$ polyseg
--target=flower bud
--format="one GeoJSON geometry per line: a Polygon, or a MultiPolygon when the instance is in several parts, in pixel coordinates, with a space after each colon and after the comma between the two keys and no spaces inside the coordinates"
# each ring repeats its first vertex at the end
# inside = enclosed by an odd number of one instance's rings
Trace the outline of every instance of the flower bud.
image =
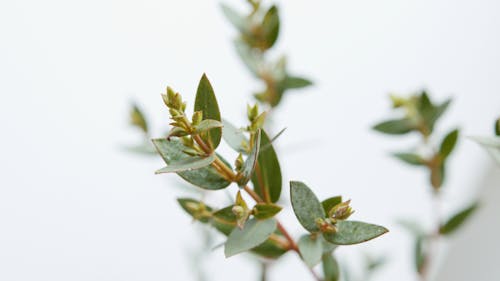
{"type": "Polygon", "coordinates": [[[338,204],[329,211],[329,217],[336,221],[339,220],[345,220],[354,212],[352,208],[349,205],[351,200],[349,200],[338,204]]]}
{"type": "Polygon", "coordinates": [[[192,118],[192,124],[193,126],[197,126],[202,121],[203,117],[203,112],[201,111],[197,111],[193,113],[192,118]]]}

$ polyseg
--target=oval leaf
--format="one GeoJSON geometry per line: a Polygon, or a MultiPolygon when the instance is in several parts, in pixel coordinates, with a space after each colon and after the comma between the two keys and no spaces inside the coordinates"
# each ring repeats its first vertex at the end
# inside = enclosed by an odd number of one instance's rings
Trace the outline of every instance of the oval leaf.
{"type": "Polygon", "coordinates": [[[322,205],[326,215],[327,214],[328,214],[331,209],[342,202],[342,197],[340,196],[336,196],[327,199],[321,202],[322,205]]]}
{"type": "Polygon", "coordinates": [[[222,128],[224,124],[219,121],[210,119],[204,119],[206,120],[202,120],[196,127],[196,133],[199,133],[207,131],[211,129],[218,128],[222,128]]]}
{"type": "Polygon", "coordinates": [[[257,163],[255,170],[251,179],[256,193],[260,196],[267,202],[275,203],[279,200],[281,193],[282,181],[281,168],[275,151],[268,136],[264,130],[261,130],[260,147],[265,148],[260,151],[257,159],[257,163]]]}
{"type": "Polygon", "coordinates": [[[251,219],[244,225],[243,229],[234,228],[230,234],[225,244],[225,256],[230,257],[235,255],[249,250],[253,248],[258,246],[266,241],[269,237],[276,229],[277,225],[276,220],[272,219],[266,220],[261,220],[251,219]]]}
{"type": "Polygon", "coordinates": [[[454,149],[457,142],[459,132],[458,129],[456,129],[452,131],[445,137],[440,146],[439,153],[443,159],[446,159],[454,149]]]}
{"type": "Polygon", "coordinates": [[[243,164],[242,170],[241,173],[242,177],[238,180],[238,186],[243,187],[248,183],[252,176],[254,172],[255,167],[257,163],[257,158],[259,154],[260,140],[261,136],[261,132],[262,131],[258,130],[255,136],[255,138],[252,150],[243,164]]]}
{"type": "Polygon", "coordinates": [[[304,183],[296,181],[290,181],[290,189],[291,201],[294,212],[297,218],[303,227],[310,232],[315,232],[320,231],[315,221],[319,218],[325,218],[325,214],[322,206],[314,193],[304,183]]]}
{"type": "Polygon", "coordinates": [[[444,235],[448,235],[453,233],[454,232],[463,225],[463,224],[477,209],[479,205],[478,203],[475,203],[461,211],[453,216],[444,224],[440,227],[440,233],[444,235]]]}
{"type": "Polygon", "coordinates": [[[178,198],[177,200],[180,205],[184,211],[186,211],[192,218],[200,221],[204,223],[206,223],[209,221],[210,213],[213,209],[211,207],[207,206],[202,202],[194,199],[188,198],[178,198]],[[203,214],[203,211],[208,211],[208,216],[207,214],[203,214]]]}
{"type": "Polygon", "coordinates": [[[324,281],[338,281],[340,276],[340,272],[338,263],[331,253],[326,253],[328,254],[323,255],[322,260],[323,269],[324,277],[324,281]]]}
{"type": "Polygon", "coordinates": [[[215,155],[212,154],[206,157],[195,156],[191,156],[187,158],[182,159],[178,161],[172,161],[168,166],[156,171],[155,174],[178,172],[189,171],[199,169],[208,166],[215,161],[215,155]]]}
{"type": "Polygon", "coordinates": [[[282,207],[279,206],[274,204],[259,203],[254,206],[253,210],[253,214],[255,218],[260,219],[266,219],[270,218],[274,216],[282,210],[282,207]]]}
{"type": "Polygon", "coordinates": [[[280,21],[277,8],[276,6],[272,6],[267,12],[264,17],[262,25],[264,35],[265,43],[267,48],[271,48],[275,43],[277,40],[279,33],[280,25],[280,21]]]}
{"type": "MultiPolygon", "coordinates": [[[[205,73],[200,80],[197,91],[194,108],[194,111],[203,111],[203,120],[210,119],[218,121],[221,121],[220,113],[217,101],[215,95],[214,91],[205,73]]],[[[206,132],[201,134],[202,139],[206,142],[210,144],[214,150],[219,145],[221,138],[222,132],[221,128],[214,128],[206,132]]]]}
{"type": "Polygon", "coordinates": [[[394,153],[393,156],[407,163],[407,164],[419,166],[420,165],[424,165],[425,163],[425,159],[418,155],[413,153],[394,153]]]}
{"type": "Polygon", "coordinates": [[[244,154],[248,153],[245,148],[245,145],[248,145],[248,141],[244,134],[242,130],[238,129],[233,125],[229,122],[225,120],[223,120],[223,127],[222,131],[223,137],[227,144],[237,152],[244,154]]]}
{"type": "Polygon", "coordinates": [[[298,244],[299,251],[302,258],[306,265],[312,268],[320,262],[322,257],[323,252],[322,241],[319,237],[313,238],[309,235],[304,235],[299,239],[298,244]]]}
{"type": "MultiPolygon", "coordinates": [[[[204,189],[213,190],[223,189],[232,183],[227,180],[218,173],[216,169],[211,166],[207,166],[196,170],[179,172],[177,174],[190,183],[204,189]]],[[[168,164],[192,157],[182,152],[187,148],[177,139],[173,139],[169,141],[165,139],[152,139],[153,143],[156,149],[167,164],[168,164]]],[[[222,161],[229,165],[224,159],[218,156],[222,161]]]]}
{"type": "Polygon", "coordinates": [[[336,224],[337,228],[337,232],[333,234],[324,233],[324,238],[331,243],[339,245],[349,245],[362,243],[373,239],[380,236],[388,231],[387,229],[381,226],[355,221],[340,221],[336,224]]]}
{"type": "Polygon", "coordinates": [[[286,89],[297,89],[306,87],[312,85],[312,83],[310,80],[300,77],[289,76],[287,75],[282,83],[283,83],[283,87],[286,89]]]}
{"type": "Polygon", "coordinates": [[[412,131],[415,127],[413,122],[409,119],[399,119],[395,120],[390,120],[383,122],[380,123],[374,126],[373,129],[382,133],[388,134],[399,135],[408,133],[412,131]]]}

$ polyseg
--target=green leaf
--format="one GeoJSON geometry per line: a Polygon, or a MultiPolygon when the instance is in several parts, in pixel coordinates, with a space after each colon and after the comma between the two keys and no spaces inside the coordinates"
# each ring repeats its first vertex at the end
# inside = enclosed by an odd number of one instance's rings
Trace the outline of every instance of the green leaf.
{"type": "MultiPolygon", "coordinates": [[[[259,256],[271,259],[276,259],[288,251],[288,250],[281,247],[275,242],[270,239],[268,239],[262,244],[252,249],[251,251],[259,256]]],[[[274,234],[277,235],[276,231],[274,234]]]]}
{"type": "Polygon", "coordinates": [[[223,130],[222,128],[223,137],[227,144],[236,151],[243,154],[247,154],[248,153],[245,148],[245,144],[248,145],[248,141],[243,132],[241,129],[237,129],[236,127],[226,120],[223,119],[222,124],[223,122],[223,130]]]}
{"type": "Polygon", "coordinates": [[[500,136],[500,118],[496,120],[494,126],[495,135],[498,136],[500,136]]]}
{"type": "Polygon", "coordinates": [[[321,204],[311,189],[301,182],[295,181],[290,181],[290,189],[291,201],[294,212],[297,218],[303,227],[310,232],[317,232],[320,231],[315,221],[319,218],[325,218],[325,213],[321,204]]]}
{"type": "Polygon", "coordinates": [[[217,120],[205,119],[206,120],[202,120],[196,127],[196,133],[201,133],[207,131],[211,129],[217,128],[221,128],[223,127],[223,123],[217,120]]]}
{"type": "Polygon", "coordinates": [[[426,240],[425,236],[417,236],[415,241],[414,248],[414,256],[415,268],[418,273],[422,273],[427,258],[426,257],[427,255],[425,249],[426,240]]]}
{"type": "Polygon", "coordinates": [[[382,122],[374,126],[373,129],[382,133],[396,135],[400,135],[408,133],[415,129],[415,126],[414,122],[409,119],[405,118],[403,119],[390,120],[382,122]]]}
{"type": "Polygon", "coordinates": [[[440,227],[440,233],[444,235],[449,235],[451,234],[461,227],[464,223],[477,209],[479,205],[477,202],[466,208],[454,215],[445,223],[440,227]]]}
{"type": "Polygon", "coordinates": [[[452,101],[451,99],[448,99],[440,105],[434,108],[434,112],[433,116],[431,120],[431,128],[433,127],[436,122],[448,108],[452,101]]]}
{"type": "Polygon", "coordinates": [[[279,199],[281,194],[282,180],[280,165],[275,151],[268,136],[264,130],[261,130],[260,148],[267,148],[261,150],[257,159],[257,164],[251,180],[253,184],[255,192],[267,202],[276,203],[279,199]]]}
{"type": "Polygon", "coordinates": [[[342,196],[335,196],[322,201],[321,203],[324,210],[325,214],[328,214],[331,209],[342,202],[342,196]]]}
{"type": "MultiPolygon", "coordinates": [[[[218,121],[221,121],[220,113],[217,101],[215,95],[214,91],[205,73],[200,80],[197,91],[194,108],[194,111],[203,111],[203,120],[210,119],[218,121]]],[[[207,132],[200,134],[203,140],[211,145],[214,150],[220,143],[222,132],[221,128],[213,128],[207,132]]]]}
{"type": "Polygon", "coordinates": [[[338,281],[340,277],[340,272],[338,263],[331,253],[327,253],[329,254],[324,254],[322,257],[322,263],[323,267],[324,279],[323,281],[338,281]]]}
{"type": "Polygon", "coordinates": [[[216,157],[214,154],[205,157],[195,156],[190,156],[192,157],[182,159],[178,161],[173,161],[167,166],[163,168],[156,171],[155,174],[168,173],[172,173],[172,172],[176,173],[185,171],[189,171],[199,169],[208,166],[213,162],[214,162],[216,157]]]}
{"type": "Polygon", "coordinates": [[[373,239],[380,236],[388,231],[387,229],[381,226],[355,221],[340,221],[336,224],[337,232],[333,234],[324,233],[324,238],[331,243],[339,245],[349,245],[362,243],[373,239]]]}
{"type": "Polygon", "coordinates": [[[157,152],[154,147],[150,142],[148,142],[146,143],[133,146],[124,146],[123,149],[129,152],[146,155],[157,155],[157,152]]]}
{"type": "Polygon", "coordinates": [[[425,235],[425,232],[423,227],[419,224],[417,222],[403,219],[397,221],[397,224],[404,228],[412,234],[412,235],[417,236],[421,236],[425,235]]]}
{"type": "Polygon", "coordinates": [[[417,154],[411,153],[394,153],[393,156],[403,161],[408,164],[420,166],[423,165],[425,165],[426,161],[422,157],[417,154]]]}
{"type": "Polygon", "coordinates": [[[274,45],[277,40],[279,33],[280,25],[280,21],[277,8],[276,6],[272,6],[267,12],[264,17],[263,20],[262,25],[266,47],[270,48],[274,45]]]}
{"type": "Polygon", "coordinates": [[[273,217],[283,209],[279,206],[274,204],[260,203],[259,203],[254,206],[253,210],[253,214],[255,218],[260,219],[267,219],[273,217]]]}
{"type": "Polygon", "coordinates": [[[310,80],[300,77],[289,76],[287,75],[282,83],[283,83],[283,87],[286,89],[297,89],[307,87],[313,84],[312,83],[310,80]]]}
{"type": "Polygon", "coordinates": [[[261,132],[262,131],[258,130],[255,136],[252,150],[243,164],[242,170],[241,173],[242,177],[238,180],[238,186],[243,187],[248,183],[252,176],[254,172],[257,163],[257,159],[259,155],[259,151],[261,139],[261,132]]]}
{"type": "Polygon", "coordinates": [[[312,268],[320,262],[322,257],[323,252],[322,241],[320,237],[316,237],[314,238],[310,235],[304,235],[299,239],[298,244],[299,251],[302,258],[306,265],[312,268]]]}
{"type": "MultiPolygon", "coordinates": [[[[207,166],[196,170],[179,172],[177,174],[190,183],[204,189],[213,190],[223,189],[232,183],[219,174],[217,170],[211,166],[207,166]]],[[[167,164],[169,164],[183,160],[192,157],[182,152],[187,148],[177,139],[173,139],[169,141],[165,139],[152,139],[153,143],[156,149],[167,164]]],[[[218,156],[226,165],[230,166],[224,159],[218,156]]]]}
{"type": "Polygon", "coordinates": [[[443,159],[446,159],[454,149],[457,142],[459,132],[458,129],[454,129],[456,130],[451,131],[443,140],[440,146],[439,153],[443,159]]]}
{"type": "Polygon", "coordinates": [[[248,47],[245,43],[239,40],[237,40],[234,42],[237,53],[242,61],[248,69],[254,76],[259,77],[260,75],[260,65],[262,65],[262,59],[255,54],[252,49],[248,47]]]}
{"type": "Polygon", "coordinates": [[[143,113],[139,107],[136,104],[132,104],[132,109],[130,113],[130,124],[140,129],[146,134],[148,134],[148,125],[143,113]]]}
{"type": "Polygon", "coordinates": [[[440,165],[436,167],[433,167],[430,172],[430,178],[431,184],[433,187],[433,188],[437,190],[438,189],[443,185],[445,178],[445,167],[444,163],[440,163],[440,165]]]}
{"type": "Polygon", "coordinates": [[[266,220],[261,220],[251,219],[244,225],[243,229],[234,228],[230,234],[225,244],[225,256],[230,257],[235,255],[249,250],[253,248],[258,246],[266,241],[269,237],[276,229],[277,225],[276,220],[272,219],[266,220]]]}
{"type": "Polygon", "coordinates": [[[233,212],[232,211],[233,205],[226,207],[217,211],[213,213],[211,224],[215,228],[219,231],[226,236],[230,234],[233,229],[237,226],[237,218],[233,212]]]}
{"type": "Polygon", "coordinates": [[[211,207],[207,206],[202,202],[194,199],[188,198],[178,198],[177,200],[180,205],[184,211],[186,211],[191,217],[204,223],[210,222],[209,221],[210,217],[210,213],[213,209],[211,207]]]}
{"type": "Polygon", "coordinates": [[[248,24],[246,18],[242,16],[234,10],[228,6],[224,4],[221,4],[221,8],[223,13],[230,23],[231,22],[241,33],[246,33],[248,29],[248,24]]]}

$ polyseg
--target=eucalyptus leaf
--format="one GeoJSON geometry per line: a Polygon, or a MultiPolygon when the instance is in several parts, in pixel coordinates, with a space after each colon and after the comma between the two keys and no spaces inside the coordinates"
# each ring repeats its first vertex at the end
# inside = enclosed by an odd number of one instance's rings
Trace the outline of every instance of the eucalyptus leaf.
{"type": "Polygon", "coordinates": [[[349,245],[362,243],[371,240],[380,236],[388,232],[387,229],[381,226],[355,221],[340,221],[336,223],[337,232],[332,234],[326,233],[323,234],[324,238],[331,243],[339,245],[349,245]]]}
{"type": "MultiPolygon", "coordinates": [[[[217,101],[215,95],[214,91],[205,73],[200,80],[197,91],[194,108],[194,111],[203,111],[203,120],[210,119],[218,121],[221,121],[220,113],[217,101]]],[[[222,131],[221,128],[213,128],[207,132],[200,134],[203,140],[211,145],[213,149],[217,148],[221,140],[222,131]]]]}
{"type": "Polygon", "coordinates": [[[236,127],[226,120],[223,119],[222,124],[223,122],[223,127],[222,131],[223,137],[227,144],[236,151],[243,154],[247,154],[248,153],[245,148],[244,144],[248,144],[248,140],[241,129],[237,129],[236,127]]]}
{"type": "Polygon", "coordinates": [[[235,45],[236,51],[242,61],[250,72],[256,77],[260,77],[260,71],[262,63],[262,59],[257,55],[253,52],[253,50],[248,47],[245,43],[240,40],[236,40],[234,43],[235,45]]]}
{"type": "Polygon", "coordinates": [[[310,86],[312,83],[311,81],[305,78],[292,76],[287,75],[283,81],[283,87],[286,89],[298,89],[310,86]]]}
{"type": "Polygon", "coordinates": [[[206,224],[209,220],[209,216],[205,215],[204,216],[202,211],[211,212],[212,208],[206,205],[202,202],[194,199],[188,198],[178,198],[177,200],[180,205],[184,211],[186,211],[192,218],[200,221],[206,224]],[[199,215],[201,214],[202,216],[199,215]]]}
{"type": "Polygon", "coordinates": [[[482,137],[476,136],[474,137],[470,137],[470,138],[478,143],[486,149],[498,164],[500,164],[500,137],[482,137]]]}
{"type": "Polygon", "coordinates": [[[145,117],[141,109],[135,104],[133,104],[132,107],[130,114],[130,124],[140,129],[141,130],[146,134],[148,134],[148,125],[145,117]]]}
{"type": "Polygon", "coordinates": [[[133,146],[124,146],[123,149],[129,152],[146,155],[157,155],[157,152],[154,147],[154,146],[149,142],[146,143],[133,146]]]}
{"type": "Polygon", "coordinates": [[[253,210],[253,214],[255,218],[260,219],[267,219],[273,217],[283,209],[278,205],[270,203],[259,203],[254,206],[253,210]]]}
{"type": "Polygon", "coordinates": [[[415,125],[413,121],[407,118],[403,118],[405,119],[398,119],[385,121],[378,124],[373,127],[373,129],[382,133],[396,135],[400,135],[408,133],[415,129],[415,125]]]}
{"type": "Polygon", "coordinates": [[[425,249],[426,239],[424,236],[418,236],[415,238],[414,251],[414,258],[415,268],[417,272],[422,273],[427,257],[426,258],[427,254],[425,249]]]}
{"type": "Polygon", "coordinates": [[[336,281],[340,280],[340,272],[338,263],[334,257],[331,253],[327,253],[329,254],[324,254],[322,257],[322,264],[324,276],[324,280],[322,281],[336,281]]]}
{"type": "Polygon", "coordinates": [[[399,159],[408,164],[413,165],[420,166],[425,165],[426,161],[420,155],[412,153],[394,153],[393,156],[399,159]]]}
{"type": "Polygon", "coordinates": [[[256,193],[267,202],[276,203],[279,199],[281,194],[282,182],[281,168],[275,151],[268,136],[264,130],[261,130],[260,148],[267,148],[260,151],[257,159],[257,163],[255,170],[251,179],[256,193]]]}
{"type": "Polygon", "coordinates": [[[224,4],[221,4],[221,8],[224,15],[240,32],[245,33],[248,31],[248,22],[244,16],[242,16],[237,12],[228,6],[224,4]]]}
{"type": "Polygon", "coordinates": [[[331,209],[342,202],[342,196],[337,196],[333,197],[323,200],[321,203],[325,212],[325,214],[328,214],[331,209]]]}
{"type": "Polygon", "coordinates": [[[250,180],[254,172],[257,163],[257,159],[259,155],[259,151],[261,139],[261,132],[262,131],[258,130],[255,136],[253,145],[252,150],[243,164],[241,173],[242,177],[238,180],[238,184],[240,187],[244,187],[250,180]]]}
{"type": "MultiPolygon", "coordinates": [[[[222,189],[228,186],[231,182],[222,177],[216,169],[211,166],[207,166],[196,170],[179,172],[177,174],[182,177],[186,181],[203,189],[214,190],[222,189]]],[[[177,139],[171,139],[170,141],[163,138],[161,139],[153,139],[153,144],[167,165],[168,164],[192,157],[182,152],[187,148],[177,139]]],[[[218,156],[226,165],[230,166],[222,157],[218,156]]]]}
{"type": "Polygon", "coordinates": [[[215,228],[219,231],[226,236],[230,234],[233,229],[237,226],[237,219],[236,215],[232,212],[233,205],[226,207],[217,211],[213,213],[211,224],[215,228]]]}
{"type": "Polygon", "coordinates": [[[454,215],[446,222],[440,227],[440,233],[444,235],[449,235],[453,233],[462,226],[467,219],[476,211],[479,205],[477,202],[476,202],[454,215]]]}
{"type": "Polygon", "coordinates": [[[441,162],[439,166],[432,167],[432,169],[430,171],[430,178],[431,184],[435,190],[440,189],[444,182],[445,178],[445,164],[441,162]]]}
{"type": "Polygon", "coordinates": [[[279,33],[280,25],[280,21],[277,8],[276,6],[272,6],[266,13],[263,19],[262,25],[266,47],[270,48],[274,45],[277,40],[279,33]]]}
{"type": "Polygon", "coordinates": [[[217,120],[205,119],[206,120],[202,120],[196,127],[196,133],[199,133],[207,131],[211,129],[217,128],[221,128],[223,127],[223,123],[217,120]]]}
{"type": "Polygon", "coordinates": [[[307,187],[304,183],[296,181],[290,181],[290,194],[293,210],[298,220],[304,228],[310,232],[318,232],[319,230],[315,220],[325,218],[325,213],[321,204],[316,196],[309,187],[307,187]]]}
{"type": "Polygon", "coordinates": [[[253,248],[258,246],[266,241],[269,237],[276,230],[277,224],[275,219],[261,220],[251,219],[244,225],[243,229],[238,228],[234,228],[230,234],[225,244],[225,256],[230,257],[235,255],[249,250],[253,248]]]}
{"type": "Polygon", "coordinates": [[[446,135],[446,136],[443,140],[440,146],[439,152],[442,158],[445,159],[448,157],[455,147],[457,142],[459,132],[457,128],[446,135]]]}
{"type": "Polygon", "coordinates": [[[500,118],[499,118],[495,121],[494,128],[495,134],[496,136],[500,136],[500,118]]]}
{"type": "Polygon", "coordinates": [[[172,172],[176,173],[185,171],[189,171],[198,169],[203,168],[210,165],[216,158],[214,154],[212,154],[205,157],[195,156],[190,156],[192,157],[182,159],[178,161],[173,161],[167,166],[163,168],[156,171],[155,174],[168,173],[172,173],[172,172]]]}
{"type": "Polygon", "coordinates": [[[319,237],[314,237],[314,238],[310,235],[304,235],[299,239],[298,244],[299,251],[302,258],[306,265],[312,268],[320,262],[323,254],[322,239],[319,237]]]}

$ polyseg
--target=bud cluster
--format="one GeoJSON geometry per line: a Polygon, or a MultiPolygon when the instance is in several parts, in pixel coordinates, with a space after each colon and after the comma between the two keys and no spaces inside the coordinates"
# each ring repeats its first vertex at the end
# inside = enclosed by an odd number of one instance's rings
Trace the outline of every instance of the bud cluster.
{"type": "Polygon", "coordinates": [[[337,232],[336,222],[341,221],[348,219],[355,211],[350,207],[350,200],[337,204],[328,211],[328,217],[324,219],[322,218],[317,218],[315,222],[320,232],[329,234],[333,234],[337,232]]]}

